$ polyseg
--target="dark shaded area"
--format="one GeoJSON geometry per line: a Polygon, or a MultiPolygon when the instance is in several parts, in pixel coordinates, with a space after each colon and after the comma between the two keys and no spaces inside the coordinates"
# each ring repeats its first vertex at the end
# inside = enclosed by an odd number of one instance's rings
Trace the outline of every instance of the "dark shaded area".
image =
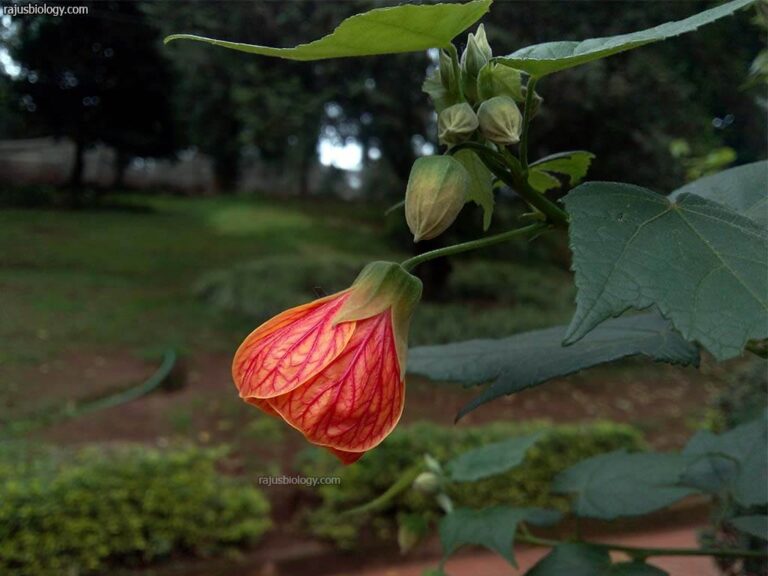
{"type": "MultiPolygon", "coordinates": [[[[290,176],[278,192],[306,194],[319,189],[312,181],[319,140],[359,143],[363,151],[363,191],[366,196],[400,196],[413,161],[427,142],[436,145],[433,112],[420,86],[431,60],[425,53],[304,63],[261,58],[186,42],[162,47],[161,38],[168,33],[185,32],[269,45],[288,46],[323,36],[348,15],[392,2],[227,2],[225,10],[219,2],[107,2],[89,2],[89,16],[14,18],[2,41],[22,70],[14,79],[0,75],[0,139],[44,135],[67,136],[78,146],[69,181],[75,189],[83,176],[82,151],[98,142],[116,149],[114,187],[121,188],[123,170],[134,157],[158,157],[191,147],[212,157],[216,189],[227,193],[238,187],[244,163],[257,163],[264,174],[290,176]]],[[[766,117],[757,100],[763,88],[742,89],[750,64],[766,40],[747,10],[689,35],[554,75],[538,85],[546,102],[532,132],[533,157],[568,149],[589,149],[598,155],[590,176],[596,179],[620,179],[666,191],[683,182],[686,169],[669,152],[673,140],[685,140],[693,157],[726,145],[735,151],[737,164],[764,157],[766,117]]],[[[671,19],[680,19],[708,6],[710,2],[501,2],[496,2],[485,20],[496,55],[533,43],[556,39],[582,39],[643,29],[671,19]]]]}

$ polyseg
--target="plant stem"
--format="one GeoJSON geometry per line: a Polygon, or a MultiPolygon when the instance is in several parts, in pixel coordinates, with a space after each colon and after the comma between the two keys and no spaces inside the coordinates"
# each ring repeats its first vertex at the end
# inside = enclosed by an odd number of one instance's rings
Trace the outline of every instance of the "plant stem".
{"type": "Polygon", "coordinates": [[[524,174],[526,174],[528,169],[528,139],[530,123],[532,118],[532,110],[535,93],[535,88],[537,80],[535,77],[531,76],[528,81],[526,88],[526,97],[522,123],[522,129],[520,141],[520,160],[524,174]]]}
{"type": "Polygon", "coordinates": [[[764,339],[762,340],[751,340],[747,342],[746,346],[746,350],[754,354],[763,359],[768,359],[768,339],[764,339]]]}
{"type": "Polygon", "coordinates": [[[490,246],[509,240],[516,237],[528,235],[548,227],[543,223],[535,223],[530,225],[491,236],[453,245],[423,253],[401,262],[401,266],[406,270],[411,270],[418,265],[427,261],[439,258],[490,246]]]}
{"type": "MultiPolygon", "coordinates": [[[[610,551],[623,552],[634,558],[642,558],[666,556],[706,556],[736,558],[768,558],[768,553],[753,550],[706,548],[658,548],[654,547],[648,548],[584,541],[580,543],[610,551]]],[[[554,547],[566,542],[558,540],[537,537],[528,533],[520,533],[516,538],[517,542],[522,542],[538,546],[554,547]]]]}
{"type": "Polygon", "coordinates": [[[481,144],[473,142],[465,142],[452,148],[448,153],[452,154],[462,149],[468,148],[473,150],[490,171],[500,180],[509,186],[516,192],[529,204],[545,215],[550,223],[563,228],[568,228],[568,214],[543,195],[531,188],[523,172],[520,164],[514,156],[505,156],[481,144]]]}
{"type": "Polygon", "coordinates": [[[355,508],[342,512],[341,515],[346,516],[354,515],[376,511],[382,508],[392,501],[392,499],[405,490],[409,488],[414,481],[423,470],[423,465],[420,463],[404,471],[400,478],[383,493],[373,500],[355,508]]]}

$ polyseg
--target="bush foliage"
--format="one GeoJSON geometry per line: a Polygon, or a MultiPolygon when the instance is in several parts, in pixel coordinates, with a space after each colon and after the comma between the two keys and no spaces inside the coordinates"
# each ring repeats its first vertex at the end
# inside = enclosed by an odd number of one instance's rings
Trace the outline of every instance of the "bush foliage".
{"type": "MultiPolygon", "coordinates": [[[[523,464],[507,473],[480,481],[453,485],[449,494],[456,506],[481,507],[503,504],[528,507],[537,506],[567,510],[568,498],[551,492],[551,482],[558,473],[579,461],[594,455],[623,448],[632,451],[644,448],[642,435],[632,426],[607,422],[597,422],[580,425],[553,425],[540,421],[521,424],[502,422],[482,426],[454,429],[426,422],[399,428],[375,450],[369,453],[354,466],[342,467],[327,453],[315,449],[300,454],[299,469],[302,474],[339,476],[342,484],[321,486],[316,490],[322,501],[318,508],[309,514],[308,522],[313,534],[333,540],[340,547],[353,548],[357,545],[366,518],[352,515],[339,523],[339,513],[371,501],[383,493],[402,476],[407,469],[428,453],[442,463],[467,450],[500,440],[544,430],[545,436],[529,450],[523,464]]],[[[410,490],[395,498],[391,505],[375,514],[372,527],[374,538],[393,538],[397,521],[419,515],[431,521],[439,516],[432,497],[410,490]]]]}
{"type": "Polygon", "coordinates": [[[17,448],[4,448],[0,455],[0,573],[18,576],[55,576],[100,572],[119,561],[121,565],[144,562],[175,553],[206,555],[227,548],[256,541],[269,527],[269,504],[260,491],[218,474],[215,463],[223,456],[223,451],[190,447],[161,450],[135,446],[110,449],[87,448],[73,454],[49,451],[32,455],[17,448]]]}

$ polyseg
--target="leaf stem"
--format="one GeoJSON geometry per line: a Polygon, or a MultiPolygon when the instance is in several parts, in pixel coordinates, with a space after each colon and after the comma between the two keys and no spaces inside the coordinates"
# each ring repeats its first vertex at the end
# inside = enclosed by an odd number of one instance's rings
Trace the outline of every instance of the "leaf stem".
{"type": "Polygon", "coordinates": [[[745,349],[763,359],[768,359],[768,339],[764,339],[762,340],[751,340],[747,342],[745,349]]]}
{"type": "Polygon", "coordinates": [[[522,123],[522,129],[520,141],[520,161],[524,174],[527,174],[528,166],[528,149],[529,129],[532,116],[532,111],[535,94],[535,88],[537,81],[536,77],[531,76],[528,81],[526,88],[526,97],[522,123]]]}
{"type": "MultiPolygon", "coordinates": [[[[608,551],[622,552],[636,559],[666,556],[709,556],[725,558],[768,558],[768,553],[752,550],[725,548],[677,548],[651,547],[647,548],[586,541],[578,541],[581,543],[608,551]]],[[[537,537],[527,532],[522,532],[516,537],[517,541],[538,546],[553,547],[563,544],[564,541],[537,537]]]]}
{"type": "Polygon", "coordinates": [[[418,265],[430,260],[469,251],[487,247],[509,240],[516,237],[532,234],[547,227],[545,223],[535,223],[527,226],[483,238],[478,239],[441,248],[420,254],[402,262],[401,265],[406,271],[411,270],[418,265]]]}

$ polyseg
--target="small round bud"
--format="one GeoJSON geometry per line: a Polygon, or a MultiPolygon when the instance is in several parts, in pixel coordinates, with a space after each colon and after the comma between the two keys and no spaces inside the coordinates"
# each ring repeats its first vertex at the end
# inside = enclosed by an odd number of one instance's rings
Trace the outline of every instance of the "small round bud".
{"type": "Polygon", "coordinates": [[[397,540],[401,554],[406,554],[421,540],[422,534],[409,524],[404,523],[398,526],[397,540]]]}
{"type": "Polygon", "coordinates": [[[463,102],[449,107],[443,110],[438,116],[438,137],[440,143],[450,146],[458,144],[468,139],[475,131],[479,126],[478,118],[469,103],[463,102]]]}
{"type": "Polygon", "coordinates": [[[478,111],[478,118],[481,132],[485,138],[497,144],[505,145],[518,143],[520,138],[522,119],[521,112],[513,99],[506,96],[496,96],[482,103],[478,111]]]}
{"type": "Polygon", "coordinates": [[[407,186],[405,201],[405,214],[407,223],[414,236],[414,242],[435,238],[443,232],[453,223],[466,201],[469,176],[463,165],[451,156],[426,156],[416,160],[413,165],[407,186]]]}
{"type": "Polygon", "coordinates": [[[412,485],[414,490],[424,494],[433,494],[437,492],[440,486],[440,481],[437,475],[432,472],[423,472],[417,476],[412,485]]]}

